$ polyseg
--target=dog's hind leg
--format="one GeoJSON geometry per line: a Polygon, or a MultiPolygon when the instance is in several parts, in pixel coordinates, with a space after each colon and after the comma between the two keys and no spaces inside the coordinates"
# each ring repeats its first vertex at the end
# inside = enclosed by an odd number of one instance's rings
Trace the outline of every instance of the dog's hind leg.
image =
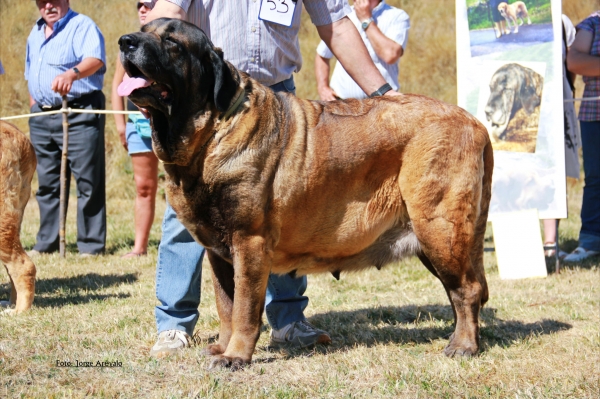
{"type": "Polygon", "coordinates": [[[463,355],[467,356],[474,355],[479,350],[479,311],[481,306],[484,290],[478,279],[470,257],[470,251],[462,246],[470,247],[473,242],[473,237],[463,237],[458,245],[464,248],[455,248],[452,243],[458,235],[464,235],[463,227],[444,219],[437,218],[435,219],[412,224],[420,241],[424,254],[420,257],[428,269],[435,269],[435,274],[441,281],[451,302],[455,318],[455,330],[448,345],[444,351],[447,356],[463,355]],[[437,241],[430,236],[445,237],[437,241]]]}
{"type": "Polygon", "coordinates": [[[417,184],[412,186],[405,185],[404,195],[415,235],[419,241],[422,252],[419,257],[427,268],[440,279],[450,300],[455,318],[455,330],[444,352],[449,356],[461,355],[468,356],[476,354],[479,349],[479,310],[487,300],[488,292],[483,267],[483,245],[491,185],[491,174],[493,167],[492,148],[489,140],[485,147],[483,156],[473,154],[461,161],[452,154],[448,154],[449,163],[443,166],[453,179],[440,180],[430,175],[423,176],[417,184]],[[465,169],[473,172],[468,174],[461,174],[465,169]]]}
{"type": "MultiPolygon", "coordinates": [[[[10,253],[4,251],[0,251],[0,260],[4,265],[10,277],[11,286],[10,301],[10,305],[15,305],[14,309],[8,309],[7,312],[11,312],[19,313],[28,310],[31,306],[34,300],[35,284],[36,269],[34,264],[22,248],[19,240],[12,242],[14,250],[10,253]]],[[[11,245],[10,242],[5,244],[11,245]]]]}
{"type": "MultiPolygon", "coordinates": [[[[5,191],[9,198],[4,199],[0,214],[0,260],[4,265],[10,278],[11,284],[10,305],[15,305],[14,312],[19,313],[24,311],[30,308],[33,302],[35,289],[35,280],[36,270],[35,266],[23,249],[20,240],[20,228],[22,220],[22,215],[26,204],[26,200],[22,200],[23,196],[27,199],[30,191],[27,186],[24,193],[18,193],[5,191]]],[[[10,312],[14,311],[9,309],[10,312]]]]}

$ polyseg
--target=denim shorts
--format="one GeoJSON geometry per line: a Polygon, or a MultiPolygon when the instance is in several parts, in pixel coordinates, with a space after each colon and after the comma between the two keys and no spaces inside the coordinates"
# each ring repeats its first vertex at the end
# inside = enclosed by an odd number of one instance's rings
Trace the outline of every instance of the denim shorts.
{"type": "Polygon", "coordinates": [[[126,138],[128,147],[128,151],[129,155],[150,152],[152,152],[152,142],[151,138],[141,137],[137,132],[133,123],[127,121],[126,130],[126,138]]]}

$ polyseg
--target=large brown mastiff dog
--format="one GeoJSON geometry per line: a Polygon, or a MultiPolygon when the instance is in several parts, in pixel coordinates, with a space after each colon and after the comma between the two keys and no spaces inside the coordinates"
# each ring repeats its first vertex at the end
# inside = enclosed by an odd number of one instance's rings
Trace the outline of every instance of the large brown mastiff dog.
{"type": "Polygon", "coordinates": [[[0,260],[4,265],[10,278],[11,290],[9,301],[0,305],[9,305],[8,313],[20,313],[30,308],[34,298],[36,267],[21,246],[20,232],[24,210],[29,199],[31,191],[31,183],[36,167],[36,156],[32,145],[25,135],[13,125],[0,120],[0,260]]]}
{"type": "Polygon", "coordinates": [[[308,273],[355,271],[374,266],[378,268],[415,254],[444,285],[455,313],[456,328],[445,351],[448,356],[476,354],[479,347],[478,312],[489,296],[483,266],[483,243],[490,198],[493,157],[487,131],[477,120],[458,107],[417,95],[331,102],[308,101],[270,90],[223,60],[223,54],[198,27],[178,20],[159,19],[120,39],[121,59],[131,80],[125,81],[120,90],[139,106],[145,108],[152,118],[154,152],[166,164],[168,198],[179,218],[199,243],[205,246],[211,264],[218,311],[221,322],[218,343],[208,346],[207,352],[214,357],[210,365],[237,368],[250,362],[259,335],[269,273],[304,275],[308,273]]]}

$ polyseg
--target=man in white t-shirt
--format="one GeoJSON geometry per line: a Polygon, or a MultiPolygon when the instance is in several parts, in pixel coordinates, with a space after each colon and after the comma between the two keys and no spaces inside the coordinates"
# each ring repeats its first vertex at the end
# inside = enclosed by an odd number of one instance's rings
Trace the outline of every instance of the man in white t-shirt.
{"type": "MultiPolygon", "coordinates": [[[[348,15],[358,30],[375,65],[390,86],[395,90],[399,89],[398,77],[399,71],[398,61],[403,54],[407,44],[410,22],[408,14],[403,10],[390,6],[383,0],[355,0],[353,7],[353,12],[348,15]]],[[[362,99],[369,96],[354,81],[339,62],[335,66],[331,81],[329,83],[330,60],[334,55],[322,40],[317,48],[317,54],[315,60],[315,72],[320,100],[329,101],[337,99],[354,98],[362,99]]]]}

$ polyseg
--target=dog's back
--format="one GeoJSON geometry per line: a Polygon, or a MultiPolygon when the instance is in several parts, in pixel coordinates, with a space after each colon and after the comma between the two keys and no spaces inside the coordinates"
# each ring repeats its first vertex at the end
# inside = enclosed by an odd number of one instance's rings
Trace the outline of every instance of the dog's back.
{"type": "Polygon", "coordinates": [[[18,313],[30,308],[33,303],[36,268],[23,249],[20,240],[20,231],[24,210],[31,193],[31,182],[36,166],[36,156],[32,145],[25,135],[13,125],[0,120],[0,198],[3,198],[0,202],[0,260],[5,266],[10,277],[11,285],[10,304],[15,306],[14,311],[18,313]]]}

